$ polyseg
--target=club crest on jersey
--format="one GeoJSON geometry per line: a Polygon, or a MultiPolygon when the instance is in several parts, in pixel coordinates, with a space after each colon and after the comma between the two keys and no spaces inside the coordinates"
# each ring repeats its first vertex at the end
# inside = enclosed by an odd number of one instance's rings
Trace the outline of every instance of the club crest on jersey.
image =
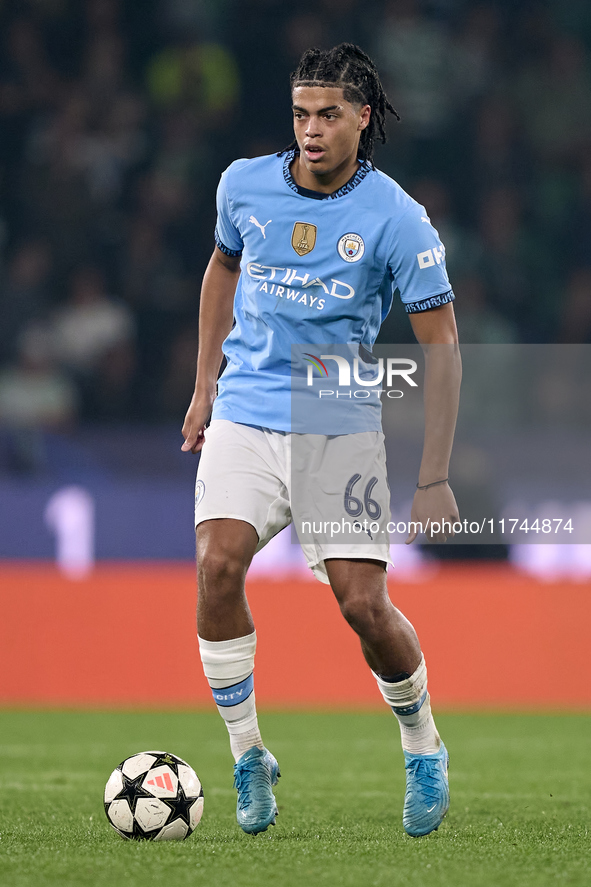
{"type": "Polygon", "coordinates": [[[312,251],[316,242],[317,226],[310,223],[300,222],[295,222],[291,239],[291,244],[294,250],[299,256],[303,256],[312,251]]]}
{"type": "Polygon", "coordinates": [[[347,233],[340,238],[337,246],[338,252],[342,259],[349,263],[358,261],[363,257],[365,250],[365,245],[361,236],[355,233],[347,233]]]}

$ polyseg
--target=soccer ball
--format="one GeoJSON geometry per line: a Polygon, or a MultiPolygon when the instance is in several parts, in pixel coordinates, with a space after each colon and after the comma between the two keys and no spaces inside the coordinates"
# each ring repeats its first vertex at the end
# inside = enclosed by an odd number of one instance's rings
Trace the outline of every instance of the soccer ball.
{"type": "Polygon", "coordinates": [[[193,832],[203,815],[204,795],[200,780],[194,770],[182,759],[172,754],[160,751],[149,751],[136,754],[126,759],[113,771],[105,787],[104,800],[105,811],[110,824],[124,839],[166,840],[183,840],[193,832]]]}

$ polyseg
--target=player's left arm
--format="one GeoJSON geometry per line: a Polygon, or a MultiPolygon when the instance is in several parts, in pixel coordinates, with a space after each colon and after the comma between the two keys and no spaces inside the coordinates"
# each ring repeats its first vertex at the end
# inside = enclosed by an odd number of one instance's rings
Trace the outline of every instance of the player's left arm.
{"type": "MultiPolygon", "coordinates": [[[[414,333],[423,350],[425,358],[424,402],[425,418],[425,431],[423,452],[418,481],[419,486],[425,486],[448,477],[449,465],[458,410],[462,370],[457,331],[452,301],[438,307],[409,315],[414,333]]],[[[459,520],[458,508],[451,488],[447,482],[423,490],[417,489],[414,497],[410,521],[421,524],[425,528],[428,523],[445,521],[452,525],[459,520]]],[[[427,534],[429,541],[442,542],[454,532],[427,534]]],[[[418,534],[416,528],[409,533],[406,543],[412,543],[418,534]]]]}

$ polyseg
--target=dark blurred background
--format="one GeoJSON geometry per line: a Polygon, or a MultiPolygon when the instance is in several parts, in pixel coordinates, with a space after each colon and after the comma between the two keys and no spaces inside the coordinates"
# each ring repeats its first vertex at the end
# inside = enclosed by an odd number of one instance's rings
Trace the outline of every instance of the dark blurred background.
{"type": "MultiPolygon", "coordinates": [[[[470,343],[587,343],[591,342],[591,5],[586,0],[476,3],[463,0],[365,0],[320,0],[310,9],[278,0],[0,0],[0,473],[36,473],[52,465],[52,434],[93,435],[89,428],[140,422],[149,441],[150,427],[168,425],[177,435],[194,385],[200,280],[213,247],[214,197],[220,173],[233,159],[281,150],[291,139],[289,75],[304,48],[354,40],[374,57],[402,124],[389,119],[389,143],[376,149],[376,164],[425,205],[446,246],[461,340],[470,343]]],[[[409,320],[397,303],[381,332],[380,342],[412,341],[409,320]]]]}

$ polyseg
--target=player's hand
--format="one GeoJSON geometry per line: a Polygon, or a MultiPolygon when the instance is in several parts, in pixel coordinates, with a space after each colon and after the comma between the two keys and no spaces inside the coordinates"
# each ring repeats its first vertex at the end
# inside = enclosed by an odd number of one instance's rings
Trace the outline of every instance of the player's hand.
{"type": "Polygon", "coordinates": [[[205,426],[210,417],[214,399],[201,397],[194,394],[187,412],[182,429],[182,434],[185,440],[181,447],[182,452],[190,452],[194,454],[200,451],[205,441],[205,426]]]}
{"type": "Polygon", "coordinates": [[[446,483],[430,487],[425,490],[416,490],[411,511],[411,524],[414,523],[404,544],[410,544],[415,540],[419,532],[417,524],[421,524],[428,541],[440,543],[447,541],[448,536],[454,537],[453,524],[460,520],[458,508],[451,487],[446,483]]]}

